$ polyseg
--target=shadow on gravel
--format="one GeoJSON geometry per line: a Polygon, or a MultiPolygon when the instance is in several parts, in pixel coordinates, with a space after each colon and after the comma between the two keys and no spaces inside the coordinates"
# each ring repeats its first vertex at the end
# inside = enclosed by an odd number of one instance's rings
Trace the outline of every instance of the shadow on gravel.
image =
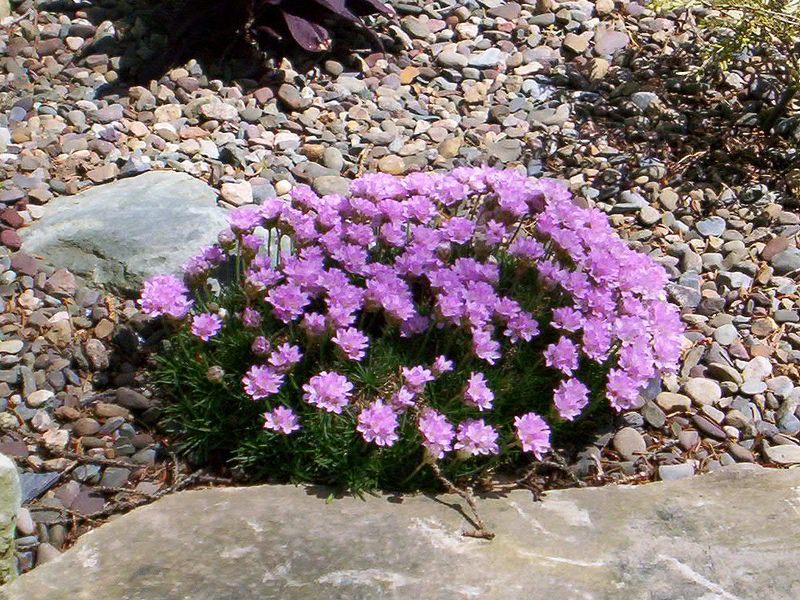
{"type": "Polygon", "coordinates": [[[246,0],[108,0],[97,5],[89,5],[68,0],[55,0],[40,3],[39,10],[65,14],[74,19],[81,12],[98,30],[94,40],[76,56],[75,63],[80,64],[93,55],[102,54],[119,58],[119,83],[98,92],[102,96],[124,92],[133,85],[146,85],[153,80],[159,80],[165,73],[194,59],[198,61],[207,77],[229,82],[239,82],[245,88],[278,85],[283,82],[283,71],[275,68],[285,56],[296,71],[303,72],[329,59],[337,60],[346,67],[357,67],[358,59],[353,54],[370,54],[382,48],[388,52],[394,41],[386,36],[375,36],[353,29],[340,30],[333,26],[334,40],[345,40],[344,44],[335,44],[329,52],[313,54],[300,52],[294,47],[273,47],[264,52],[241,33],[240,26],[247,18],[246,0]]]}

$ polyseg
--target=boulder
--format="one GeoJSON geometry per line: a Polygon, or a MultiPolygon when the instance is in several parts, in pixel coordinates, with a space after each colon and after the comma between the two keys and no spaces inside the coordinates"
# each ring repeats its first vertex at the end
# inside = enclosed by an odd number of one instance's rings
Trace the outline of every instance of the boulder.
{"type": "Polygon", "coordinates": [[[42,257],[45,262],[57,268],[65,269],[83,278],[87,283],[128,296],[136,296],[144,278],[157,274],[177,272],[185,261],[205,246],[214,243],[218,232],[226,226],[225,211],[216,204],[216,192],[202,181],[186,174],[166,171],[154,171],[105,185],[94,187],[77,195],[55,199],[44,207],[42,218],[21,231],[24,252],[42,257]]]}
{"type": "Polygon", "coordinates": [[[768,598],[775,600],[799,597],[800,579],[796,567],[796,532],[800,526],[797,493],[800,470],[769,470],[751,465],[737,465],[703,476],[638,486],[615,486],[550,492],[538,503],[524,490],[477,502],[483,519],[497,535],[492,541],[461,536],[469,527],[459,510],[469,511],[459,497],[393,496],[329,498],[330,490],[312,487],[270,486],[210,489],[177,493],[114,520],[81,537],[73,548],[7,586],[5,600],[96,599],[175,600],[179,599],[264,598],[298,599],[403,598],[447,599],[570,598],[604,599],[609,598],[768,598]]]}
{"type": "Polygon", "coordinates": [[[21,505],[21,491],[17,468],[13,461],[4,455],[0,453],[0,586],[16,577],[15,550],[14,538],[16,515],[21,505]]]}

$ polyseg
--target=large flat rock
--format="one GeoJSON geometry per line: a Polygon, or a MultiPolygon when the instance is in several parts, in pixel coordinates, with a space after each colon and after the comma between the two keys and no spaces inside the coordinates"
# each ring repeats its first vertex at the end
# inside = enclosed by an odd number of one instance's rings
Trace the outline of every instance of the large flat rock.
{"type": "Polygon", "coordinates": [[[216,191],[202,181],[187,174],[167,171],[156,171],[92,188],[74,196],[57,198],[46,205],[42,218],[20,232],[23,239],[23,252],[40,256],[48,263],[58,268],[65,268],[94,285],[127,295],[136,295],[144,278],[157,274],[177,272],[182,264],[203,247],[215,242],[218,232],[226,226],[224,210],[216,205],[216,191]]]}
{"type": "Polygon", "coordinates": [[[357,599],[622,599],[675,600],[800,599],[800,573],[797,569],[800,521],[800,470],[779,471],[739,466],[701,477],[642,486],[573,490],[548,493],[543,502],[534,503],[529,493],[517,491],[504,498],[481,500],[479,509],[498,535],[493,542],[461,537],[466,522],[450,505],[462,504],[456,497],[370,497],[364,501],[348,497],[328,503],[313,488],[269,486],[184,492],[132,512],[80,538],[76,546],[53,561],[20,578],[5,589],[5,600],[84,599],[122,600],[357,599]]]}

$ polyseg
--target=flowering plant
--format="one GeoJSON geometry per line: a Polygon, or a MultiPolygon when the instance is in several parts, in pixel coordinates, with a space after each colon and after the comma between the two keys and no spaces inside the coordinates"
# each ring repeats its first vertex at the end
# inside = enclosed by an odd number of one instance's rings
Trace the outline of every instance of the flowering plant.
{"type": "Polygon", "coordinates": [[[666,272],[650,258],[628,248],[598,210],[579,207],[561,183],[488,168],[458,168],[447,174],[367,175],[352,182],[349,196],[319,196],[306,186],[295,187],[288,201],[273,198],[260,207],[241,207],[229,214],[230,228],[219,235],[219,243],[187,262],[183,280],[166,274],[146,281],[140,302],[145,313],[174,322],[176,329],[160,359],[159,379],[174,399],[166,417],[186,448],[203,459],[220,452],[256,476],[335,484],[353,489],[421,487],[430,484],[429,464],[454,476],[477,474],[528,455],[541,460],[551,449],[551,435],[592,426],[603,414],[639,407],[641,389],[661,374],[676,369],[680,353],[682,328],[677,309],[665,301],[666,272]]]}

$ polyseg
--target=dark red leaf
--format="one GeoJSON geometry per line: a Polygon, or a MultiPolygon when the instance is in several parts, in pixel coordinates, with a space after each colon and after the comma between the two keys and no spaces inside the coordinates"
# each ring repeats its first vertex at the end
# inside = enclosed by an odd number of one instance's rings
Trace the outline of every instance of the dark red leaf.
{"type": "Polygon", "coordinates": [[[303,48],[308,51],[317,52],[327,49],[330,43],[330,36],[328,31],[323,27],[304,18],[300,17],[284,12],[283,15],[290,33],[296,42],[303,48]]]}

